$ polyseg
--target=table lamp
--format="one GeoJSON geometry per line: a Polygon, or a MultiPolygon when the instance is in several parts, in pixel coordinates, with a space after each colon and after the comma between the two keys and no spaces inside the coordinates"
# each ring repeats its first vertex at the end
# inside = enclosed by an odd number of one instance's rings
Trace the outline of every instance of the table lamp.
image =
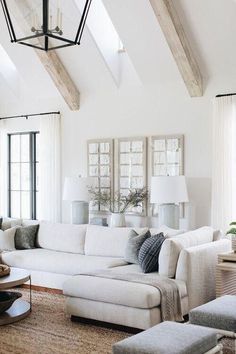
{"type": "Polygon", "coordinates": [[[71,201],[71,224],[87,224],[89,221],[89,201],[90,201],[88,189],[93,183],[93,178],[85,178],[80,176],[78,177],[66,177],[65,179],[63,196],[63,200],[71,201]]]}
{"type": "Polygon", "coordinates": [[[156,177],[152,177],[151,184],[151,192],[150,203],[159,205],[159,225],[166,225],[173,228],[179,228],[179,203],[188,202],[188,195],[185,176],[160,176],[156,177]]]}

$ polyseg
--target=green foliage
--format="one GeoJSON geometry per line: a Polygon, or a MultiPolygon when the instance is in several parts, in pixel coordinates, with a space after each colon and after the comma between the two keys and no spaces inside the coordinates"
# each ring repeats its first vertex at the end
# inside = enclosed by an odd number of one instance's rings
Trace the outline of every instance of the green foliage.
{"type": "Polygon", "coordinates": [[[230,228],[230,230],[228,230],[226,234],[229,235],[227,234],[231,234],[236,235],[236,227],[233,227],[236,226],[236,222],[234,221],[230,223],[230,227],[231,226],[234,226],[230,228]]]}
{"type": "Polygon", "coordinates": [[[89,192],[94,206],[102,206],[106,208],[111,212],[114,213],[114,212],[125,213],[129,208],[141,206],[143,202],[147,200],[148,196],[148,192],[146,188],[136,189],[129,190],[129,194],[126,196],[120,193],[115,193],[114,198],[109,191],[100,191],[96,188],[90,187],[89,192]]]}
{"type": "Polygon", "coordinates": [[[227,232],[226,234],[232,234],[236,235],[236,228],[232,228],[228,231],[227,232]]]}

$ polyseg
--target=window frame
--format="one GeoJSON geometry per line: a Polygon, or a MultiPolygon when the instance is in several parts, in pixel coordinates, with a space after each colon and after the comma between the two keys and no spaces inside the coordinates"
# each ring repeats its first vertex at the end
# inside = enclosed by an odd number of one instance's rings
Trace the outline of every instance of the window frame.
{"type": "MultiPolygon", "coordinates": [[[[11,198],[11,193],[15,190],[12,190],[11,186],[12,182],[11,175],[11,167],[13,162],[11,160],[11,137],[16,136],[29,135],[29,156],[30,178],[30,219],[36,220],[37,216],[37,207],[36,196],[39,191],[37,190],[36,185],[36,167],[39,162],[36,158],[36,149],[37,135],[41,133],[38,131],[27,131],[23,132],[9,133],[8,136],[8,217],[12,217],[11,198]]],[[[21,193],[23,191],[20,186],[19,192],[21,193]]],[[[21,204],[20,206],[20,219],[21,217],[21,204]]],[[[25,163],[20,161],[19,164],[25,163]]]]}

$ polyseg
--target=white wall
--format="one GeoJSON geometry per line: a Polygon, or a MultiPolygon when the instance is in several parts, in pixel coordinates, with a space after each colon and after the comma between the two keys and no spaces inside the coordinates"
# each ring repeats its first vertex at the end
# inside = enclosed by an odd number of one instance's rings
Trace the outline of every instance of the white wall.
{"type": "MultiPolygon", "coordinates": [[[[190,98],[169,48],[150,5],[146,0],[112,1],[102,0],[125,47],[130,61],[129,66],[124,55],[121,60],[121,81],[119,87],[115,82],[97,46],[86,27],[81,46],[73,47],[58,51],[59,56],[81,93],[81,107],[79,112],[70,112],[34,52],[28,48],[10,44],[6,26],[0,31],[0,42],[17,68],[22,82],[18,93],[0,77],[0,114],[19,114],[52,110],[62,110],[62,160],[63,178],[68,175],[86,174],[86,139],[109,137],[144,136],[163,134],[185,134],[185,174],[188,179],[191,208],[186,208],[186,213],[190,219],[190,227],[210,224],[211,184],[211,131],[212,99],[216,94],[234,92],[236,88],[236,50],[232,45],[236,28],[235,15],[236,3],[232,1],[212,0],[205,1],[193,0],[180,0],[176,6],[204,78],[204,96],[200,98],[190,98]]],[[[29,121],[21,120],[9,122],[11,130],[20,130],[38,129],[38,120],[34,119],[29,121]]],[[[63,203],[63,221],[68,222],[70,213],[68,204],[63,203]]],[[[132,222],[140,223],[139,219],[133,217],[132,222]]],[[[3,14],[0,10],[0,20],[4,22],[3,14]]]]}
{"type": "MultiPolygon", "coordinates": [[[[1,106],[2,114],[26,113],[60,109],[62,113],[62,165],[63,177],[78,174],[87,175],[87,158],[86,143],[87,139],[110,137],[147,136],[162,134],[185,134],[185,174],[188,179],[191,208],[186,207],[186,215],[190,215],[190,227],[200,226],[210,223],[211,158],[211,95],[207,93],[206,97],[192,99],[174,86],[142,86],[108,92],[104,91],[81,97],[81,107],[79,112],[70,112],[61,100],[50,101],[24,102],[20,104],[1,106]]],[[[39,121],[36,117],[28,121],[21,119],[9,121],[8,126],[10,131],[18,131],[39,129],[39,121]]],[[[69,222],[70,210],[68,203],[63,202],[63,209],[62,213],[64,222],[69,222]]],[[[132,217],[127,221],[137,225],[145,224],[148,220],[132,217]]],[[[156,220],[151,221],[155,224],[156,220]]]]}

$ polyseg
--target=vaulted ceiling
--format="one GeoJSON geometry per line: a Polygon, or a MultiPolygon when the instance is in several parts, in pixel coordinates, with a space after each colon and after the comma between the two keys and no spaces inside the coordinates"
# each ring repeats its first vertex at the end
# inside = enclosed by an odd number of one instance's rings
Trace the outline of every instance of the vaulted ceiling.
{"type": "MultiPolygon", "coordinates": [[[[83,102],[87,96],[103,90],[104,92],[115,91],[130,91],[133,87],[146,86],[151,86],[159,88],[163,85],[172,85],[184,95],[189,94],[166,39],[152,5],[163,0],[103,0],[104,5],[111,20],[125,48],[126,53],[118,53],[120,65],[120,79],[115,81],[110,68],[90,29],[86,27],[80,46],[58,50],[57,54],[80,94],[83,102]]],[[[236,30],[236,2],[232,0],[174,0],[173,3],[200,71],[203,78],[204,93],[207,92],[208,86],[214,84],[217,90],[236,89],[236,49],[234,45],[236,30]]],[[[4,69],[0,60],[0,100],[12,102],[16,100],[25,100],[32,96],[40,99],[51,98],[63,101],[62,97],[38,56],[32,49],[10,43],[7,30],[2,12],[0,12],[0,43],[15,66],[17,73],[15,80],[10,76],[4,75],[4,69]]],[[[95,19],[96,14],[92,2],[91,13],[95,19]]],[[[93,0],[94,4],[99,0],[93,0]]]]}

